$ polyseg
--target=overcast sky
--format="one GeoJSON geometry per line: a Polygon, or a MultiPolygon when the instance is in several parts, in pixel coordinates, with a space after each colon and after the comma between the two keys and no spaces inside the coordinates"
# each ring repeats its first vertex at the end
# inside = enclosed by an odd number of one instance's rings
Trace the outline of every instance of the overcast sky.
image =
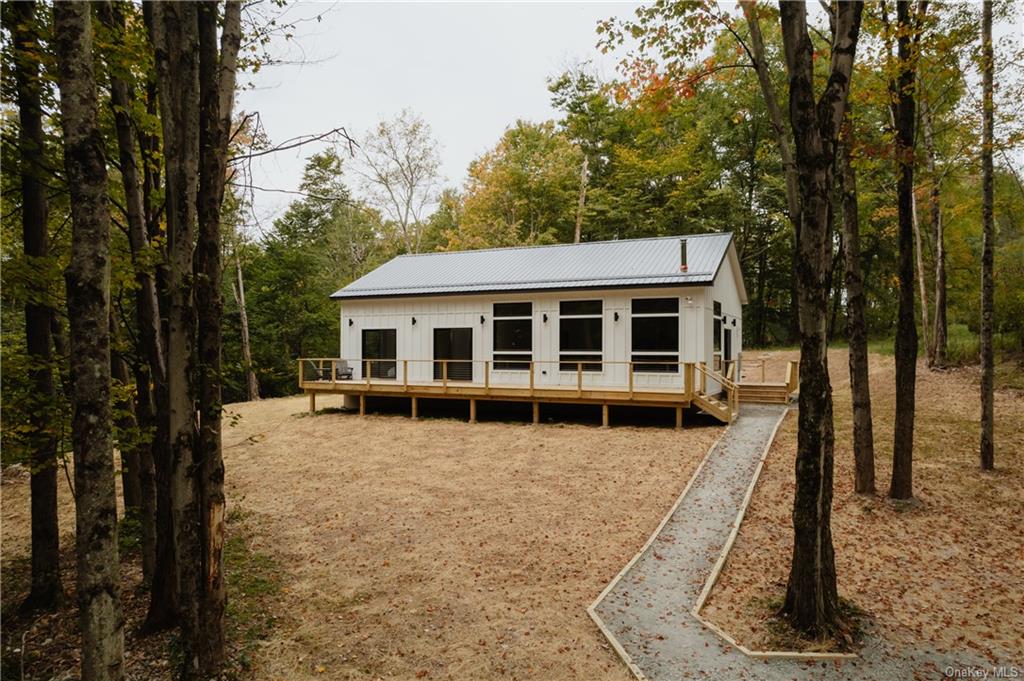
{"type": "MultiPolygon", "coordinates": [[[[536,122],[554,117],[545,81],[577,63],[589,59],[602,74],[613,76],[617,55],[602,55],[596,48],[596,21],[612,16],[632,15],[635,3],[329,3],[299,2],[288,10],[286,21],[325,13],[321,22],[301,22],[290,45],[278,43],[271,51],[289,60],[305,60],[307,64],[274,66],[249,77],[255,88],[240,93],[238,108],[259,113],[272,142],[342,126],[358,135],[407,106],[428,122],[441,146],[442,170],[448,186],[462,184],[469,162],[495,144],[507,126],[520,118],[536,122]]],[[[317,148],[311,147],[276,154],[253,166],[254,184],[261,187],[296,190],[305,160],[317,148]]],[[[264,227],[296,197],[285,194],[256,192],[256,213],[264,227]]]]}

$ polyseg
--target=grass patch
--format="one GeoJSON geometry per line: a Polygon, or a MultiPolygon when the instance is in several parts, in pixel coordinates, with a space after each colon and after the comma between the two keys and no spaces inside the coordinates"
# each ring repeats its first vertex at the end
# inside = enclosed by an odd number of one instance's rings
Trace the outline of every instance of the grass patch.
{"type": "Polygon", "coordinates": [[[275,603],[281,592],[283,582],[281,568],[274,558],[253,548],[250,544],[248,534],[239,524],[252,513],[242,509],[235,509],[229,521],[233,526],[224,546],[225,574],[229,591],[226,613],[226,625],[232,645],[231,657],[234,669],[229,671],[229,677],[241,678],[252,669],[252,654],[259,641],[267,639],[277,622],[274,610],[275,603]]]}

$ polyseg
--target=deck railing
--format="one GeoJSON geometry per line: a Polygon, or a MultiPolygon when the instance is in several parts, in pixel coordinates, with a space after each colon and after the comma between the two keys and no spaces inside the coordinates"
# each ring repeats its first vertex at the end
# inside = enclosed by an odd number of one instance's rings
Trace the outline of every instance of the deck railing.
{"type": "Polygon", "coordinates": [[[493,388],[527,388],[532,396],[540,389],[574,390],[580,395],[586,390],[622,390],[631,397],[636,393],[655,392],[674,392],[689,400],[695,393],[706,394],[709,381],[719,384],[733,402],[739,398],[735,382],[718,373],[708,369],[704,363],[659,360],[631,361],[602,360],[598,361],[533,360],[515,361],[474,360],[302,358],[298,360],[299,387],[307,383],[329,384],[334,387],[362,383],[366,385],[400,385],[406,391],[417,386],[439,384],[445,392],[450,384],[482,386],[486,395],[493,388]],[[616,369],[624,369],[624,376],[610,384],[607,373],[616,369]],[[557,377],[554,381],[538,379],[538,371],[544,377],[551,368],[557,377]],[[423,372],[417,372],[424,364],[432,367],[423,372]],[[651,366],[665,367],[658,371],[650,371],[651,366]],[[522,376],[517,380],[508,380],[511,375],[522,376]],[[524,368],[509,368],[509,365],[522,365],[524,368]],[[572,383],[566,380],[570,375],[576,379],[572,383]],[[600,370],[592,370],[593,365],[600,365],[600,370]],[[496,371],[502,377],[495,381],[496,371]],[[661,380],[669,377],[677,380],[661,380]]]}

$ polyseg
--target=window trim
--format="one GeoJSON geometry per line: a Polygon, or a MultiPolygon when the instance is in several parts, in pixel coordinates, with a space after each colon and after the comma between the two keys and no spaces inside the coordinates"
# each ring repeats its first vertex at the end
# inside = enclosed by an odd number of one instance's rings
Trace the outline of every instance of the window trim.
{"type": "Polygon", "coordinates": [[[604,373],[604,355],[605,339],[604,334],[605,302],[604,298],[582,298],[578,299],[559,300],[558,326],[558,369],[559,373],[571,374],[581,370],[578,364],[582,363],[582,373],[604,373]],[[562,348],[562,330],[561,323],[562,319],[598,319],[600,323],[600,335],[601,347],[600,351],[586,350],[566,350],[562,348]],[[561,309],[563,302],[599,302],[601,306],[600,314],[562,314],[561,309]],[[592,359],[583,360],[579,359],[562,360],[563,355],[578,356],[582,355],[592,359]],[[563,368],[563,364],[571,364],[575,368],[567,369],[563,368]],[[590,366],[597,365],[598,368],[588,368],[590,366]]]}
{"type": "Polygon", "coordinates": [[[629,349],[630,365],[633,373],[647,375],[679,374],[681,370],[679,365],[681,354],[680,346],[682,338],[682,334],[678,332],[678,328],[681,318],[679,299],[671,296],[652,296],[648,297],[631,298],[630,303],[630,338],[629,349]],[[633,320],[638,318],[642,319],[651,318],[675,318],[677,327],[677,339],[675,351],[667,350],[652,351],[644,350],[635,350],[635,338],[633,334],[633,320]],[[656,313],[634,312],[634,300],[659,300],[661,299],[672,299],[677,301],[677,311],[673,313],[669,312],[656,313]],[[657,357],[675,356],[676,364],[670,369],[661,371],[655,370],[638,370],[637,365],[656,365],[665,361],[657,362],[657,357]],[[636,361],[638,357],[651,357],[652,361],[636,361]]]}

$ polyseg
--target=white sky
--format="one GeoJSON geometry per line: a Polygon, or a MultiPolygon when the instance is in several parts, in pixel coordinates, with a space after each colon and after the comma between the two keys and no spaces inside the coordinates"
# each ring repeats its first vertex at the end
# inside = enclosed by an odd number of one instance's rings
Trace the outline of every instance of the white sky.
{"type": "MultiPolygon", "coordinates": [[[[265,128],[273,142],[342,126],[356,136],[408,106],[428,123],[441,146],[442,170],[447,186],[462,185],[470,161],[494,145],[507,127],[519,118],[538,122],[554,117],[546,81],[578,62],[590,60],[601,74],[611,77],[620,55],[602,55],[597,48],[596,22],[611,16],[632,15],[636,3],[331,3],[299,2],[287,12],[286,20],[326,13],[321,23],[301,22],[290,45],[280,41],[271,50],[276,55],[307,64],[274,66],[249,77],[255,88],[239,93],[238,110],[259,111],[265,128]]],[[[315,144],[296,150],[272,155],[253,165],[254,185],[295,191],[300,181],[305,158],[319,149],[315,144]]],[[[255,192],[255,212],[265,228],[296,197],[278,193],[255,192]]]]}

